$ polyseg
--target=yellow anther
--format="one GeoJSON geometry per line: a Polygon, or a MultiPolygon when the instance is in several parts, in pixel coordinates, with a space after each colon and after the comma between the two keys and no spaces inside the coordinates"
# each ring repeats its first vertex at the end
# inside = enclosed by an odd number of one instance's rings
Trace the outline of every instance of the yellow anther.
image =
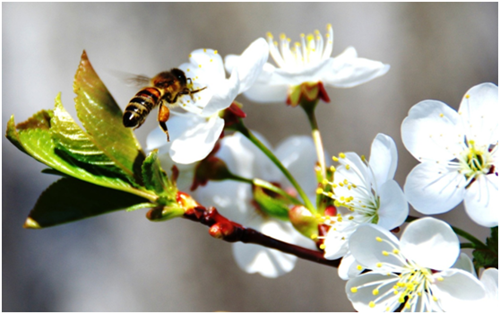
{"type": "Polygon", "coordinates": [[[200,63],[198,67],[201,68],[202,66],[200,63]]]}
{"type": "Polygon", "coordinates": [[[369,307],[372,308],[376,307],[375,306],[375,302],[374,301],[370,301],[369,303],[369,307]]]}
{"type": "Polygon", "coordinates": [[[376,264],[376,267],[380,268],[381,266],[382,268],[382,262],[381,264],[380,262],[376,264]]]}
{"type": "Polygon", "coordinates": [[[272,40],[273,38],[273,36],[271,32],[267,32],[267,34],[266,34],[268,38],[272,40]]]}
{"type": "Polygon", "coordinates": [[[343,187],[345,185],[341,182],[339,182],[339,186],[343,187]]]}
{"type": "Polygon", "coordinates": [[[382,251],[382,253],[384,256],[388,256],[390,254],[386,251],[382,251]]]}
{"type": "Polygon", "coordinates": [[[378,289],[374,289],[372,292],[373,295],[375,296],[379,294],[379,290],[378,289]]]}
{"type": "Polygon", "coordinates": [[[344,153],[340,153],[339,156],[339,158],[343,158],[341,159],[345,158],[345,154],[344,153]]]}
{"type": "Polygon", "coordinates": [[[335,184],[332,184],[333,189],[334,188],[337,188],[338,186],[338,185],[334,183],[335,184]]]}
{"type": "Polygon", "coordinates": [[[383,239],[379,237],[376,237],[376,241],[381,242],[383,241],[383,239]]]}
{"type": "Polygon", "coordinates": [[[444,279],[444,278],[440,276],[436,278],[438,279],[436,280],[440,281],[443,281],[444,279]]]}
{"type": "Polygon", "coordinates": [[[393,252],[395,254],[399,254],[399,250],[398,249],[394,249],[393,252]]]}
{"type": "Polygon", "coordinates": [[[185,71],[190,72],[190,69],[189,68],[185,71]]]}
{"type": "Polygon", "coordinates": [[[328,192],[327,195],[328,197],[333,198],[333,194],[334,195],[332,192],[328,192]]]}
{"type": "Polygon", "coordinates": [[[316,194],[321,194],[325,191],[321,188],[317,188],[316,190],[316,194]]]}
{"type": "Polygon", "coordinates": [[[324,243],[322,244],[318,247],[322,250],[324,250],[326,246],[325,245],[324,243]]]}
{"type": "Polygon", "coordinates": [[[336,156],[332,156],[332,160],[338,162],[339,160],[336,156]]]}
{"type": "Polygon", "coordinates": [[[350,169],[350,165],[348,164],[345,165],[346,170],[349,170],[350,169]]]}
{"type": "Polygon", "coordinates": [[[333,166],[329,166],[331,167],[329,168],[331,172],[335,172],[336,170],[336,168],[332,165],[333,166]]]}
{"type": "Polygon", "coordinates": [[[433,301],[437,302],[438,300],[438,299],[434,294],[432,298],[433,300],[433,301]]]}
{"type": "Polygon", "coordinates": [[[361,158],[363,162],[366,162],[366,158],[363,154],[361,157],[361,158]]]}
{"type": "Polygon", "coordinates": [[[407,309],[410,309],[410,305],[411,306],[409,302],[408,301],[405,305],[406,310],[407,309]]]}
{"type": "Polygon", "coordinates": [[[214,50],[214,54],[217,54],[219,52],[216,50],[214,50]]]}
{"type": "Polygon", "coordinates": [[[344,179],[343,183],[346,185],[348,185],[348,180],[346,179],[344,179]]]}
{"type": "Polygon", "coordinates": [[[203,52],[207,52],[207,49],[205,48],[204,47],[203,52]]]}
{"type": "Polygon", "coordinates": [[[210,59],[210,62],[213,62],[213,59],[210,59]]]}
{"type": "Polygon", "coordinates": [[[333,29],[332,28],[332,26],[329,22],[327,25],[327,30],[333,29]]]}
{"type": "Polygon", "coordinates": [[[470,97],[470,95],[468,94],[464,96],[466,97],[464,98],[469,99],[470,97]]]}
{"type": "Polygon", "coordinates": [[[349,290],[353,293],[356,293],[358,291],[357,287],[353,287],[349,290]]]}
{"type": "Polygon", "coordinates": [[[356,268],[358,271],[362,271],[363,269],[364,268],[360,265],[357,265],[356,268]]]}
{"type": "Polygon", "coordinates": [[[313,234],[309,237],[313,240],[315,240],[319,237],[318,236],[317,234],[313,234]]]}
{"type": "MultiPolygon", "coordinates": [[[[354,216],[349,216],[348,220],[353,220],[354,218],[354,216]]],[[[350,210],[352,209],[349,210],[354,211],[354,209],[350,210]]]]}
{"type": "Polygon", "coordinates": [[[327,179],[323,179],[322,182],[323,185],[327,185],[328,184],[328,180],[327,179]]]}

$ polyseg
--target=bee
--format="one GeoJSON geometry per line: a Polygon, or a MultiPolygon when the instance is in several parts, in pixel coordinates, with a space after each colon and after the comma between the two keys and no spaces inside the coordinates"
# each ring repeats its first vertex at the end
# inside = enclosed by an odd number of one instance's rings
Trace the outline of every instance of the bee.
{"type": "Polygon", "coordinates": [[[193,100],[193,94],[197,93],[207,88],[205,87],[195,90],[191,89],[192,85],[191,79],[186,77],[185,73],[181,69],[174,68],[169,71],[165,71],[158,74],[154,77],[150,79],[144,76],[137,76],[130,80],[139,84],[144,84],[149,83],[150,86],[142,88],[129,102],[125,109],[123,116],[123,126],[137,129],[142,125],[153,108],[159,106],[157,119],[161,128],[167,136],[167,141],[169,141],[169,135],[166,123],[169,119],[170,113],[169,105],[171,106],[175,105],[178,99],[184,95],[189,95],[193,100]]]}

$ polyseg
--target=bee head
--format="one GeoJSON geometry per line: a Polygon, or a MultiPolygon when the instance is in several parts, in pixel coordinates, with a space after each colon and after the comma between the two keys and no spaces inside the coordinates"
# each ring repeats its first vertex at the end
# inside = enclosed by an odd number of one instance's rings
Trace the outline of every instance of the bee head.
{"type": "Polygon", "coordinates": [[[187,84],[187,80],[185,74],[182,70],[175,68],[171,70],[171,73],[180,81],[181,85],[185,86],[187,84]]]}

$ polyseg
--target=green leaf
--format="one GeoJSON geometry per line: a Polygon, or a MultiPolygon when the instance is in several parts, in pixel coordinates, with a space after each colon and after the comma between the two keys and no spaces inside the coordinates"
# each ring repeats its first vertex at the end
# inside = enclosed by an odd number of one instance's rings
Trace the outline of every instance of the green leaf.
{"type": "MultiPolygon", "coordinates": [[[[79,166],[97,174],[106,174],[109,176],[120,176],[126,179],[128,175],[115,165],[115,161],[96,146],[95,140],[82,130],[65,109],[61,103],[59,94],[56,99],[55,107],[51,121],[51,126],[52,136],[57,148],[61,150],[70,157],[74,159],[79,166]]],[[[134,178],[130,178],[132,183],[134,178]]]]}
{"type": "Polygon", "coordinates": [[[75,103],[78,117],[89,135],[93,138],[95,145],[109,157],[113,160],[114,164],[130,176],[135,178],[139,184],[141,181],[140,173],[141,171],[141,165],[145,157],[140,145],[131,129],[124,127],[122,123],[122,111],[94,70],[88,59],[84,50],[75,78],[73,87],[76,94],[75,103]]]}
{"type": "MultiPolygon", "coordinates": [[[[24,225],[25,228],[43,228],[70,222],[95,216],[143,204],[146,200],[140,197],[127,193],[115,190],[105,188],[79,180],[71,178],[64,178],[57,181],[48,188],[39,198],[34,208],[30,213],[24,225]]],[[[151,203],[151,207],[155,206],[151,203]]]]}
{"type": "Polygon", "coordinates": [[[254,186],[254,198],[258,204],[261,210],[271,216],[284,220],[289,220],[288,210],[289,211],[290,200],[287,199],[275,193],[257,186],[254,186]]]}
{"type": "Polygon", "coordinates": [[[477,270],[482,267],[484,268],[493,267],[498,268],[498,227],[493,227],[495,228],[491,228],[491,236],[486,239],[486,244],[487,248],[483,249],[484,248],[474,250],[472,253],[474,258],[474,264],[477,270]]]}
{"type": "Polygon", "coordinates": [[[43,111],[36,114],[25,122],[15,125],[14,116],[8,121],[6,134],[8,139],[17,147],[22,151],[30,156],[52,168],[64,174],[101,186],[124,191],[135,194],[153,201],[157,198],[154,194],[141,189],[134,188],[129,182],[117,177],[109,177],[102,175],[98,175],[76,165],[71,160],[63,158],[68,156],[65,156],[57,153],[57,148],[52,138],[50,117],[53,115],[52,111],[43,111]]]}
{"type": "Polygon", "coordinates": [[[165,172],[161,167],[160,161],[158,157],[158,150],[153,150],[148,156],[145,160],[142,166],[142,175],[146,189],[155,192],[160,198],[159,203],[164,205],[167,204],[176,203],[177,186],[170,180],[165,172]]]}

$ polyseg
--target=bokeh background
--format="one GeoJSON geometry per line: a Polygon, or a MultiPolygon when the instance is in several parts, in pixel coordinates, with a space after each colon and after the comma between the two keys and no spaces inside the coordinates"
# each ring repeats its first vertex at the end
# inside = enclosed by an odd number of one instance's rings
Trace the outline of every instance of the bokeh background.
{"type": "MultiPolygon", "coordinates": [[[[223,55],[240,53],[255,39],[271,32],[277,37],[282,31],[294,40],[317,29],[325,33],[327,23],[331,23],[335,31],[334,57],[350,46],[355,46],[360,56],[390,64],[392,69],[384,76],[361,86],[350,89],[327,89],[332,103],[319,105],[317,115],[327,151],[332,155],[345,150],[368,155],[371,142],[378,132],[392,136],[397,144],[400,159],[396,179],[401,185],[416,162],[401,144],[400,125],[411,106],[424,99],[438,99],[457,109],[463,95],[470,87],[483,82],[498,83],[498,3],[153,3],[2,3],[2,130],[12,113],[19,123],[41,109],[52,108],[55,96],[61,91],[63,103],[74,116],[72,82],[82,51],[86,50],[94,67],[122,108],[137,91],[113,75],[114,71],[151,75],[186,62],[189,52],[198,48],[215,48],[223,55]]],[[[21,227],[38,197],[57,177],[39,173],[45,166],[24,155],[3,137],[2,142],[2,294],[4,311],[353,311],[344,293],[345,282],[339,280],[335,269],[300,260],[292,272],[276,279],[246,274],[233,261],[230,244],[210,238],[204,226],[180,219],[154,224],[144,217],[145,211],[119,212],[44,230],[26,230],[21,227]]],[[[274,145],[291,134],[309,134],[309,126],[302,111],[281,104],[267,105],[253,104],[240,96],[248,116],[245,124],[265,135],[274,145]]],[[[439,216],[483,239],[489,231],[470,222],[461,205],[450,213],[439,216]]],[[[142,142],[156,125],[153,117],[135,133],[142,142]]]]}

